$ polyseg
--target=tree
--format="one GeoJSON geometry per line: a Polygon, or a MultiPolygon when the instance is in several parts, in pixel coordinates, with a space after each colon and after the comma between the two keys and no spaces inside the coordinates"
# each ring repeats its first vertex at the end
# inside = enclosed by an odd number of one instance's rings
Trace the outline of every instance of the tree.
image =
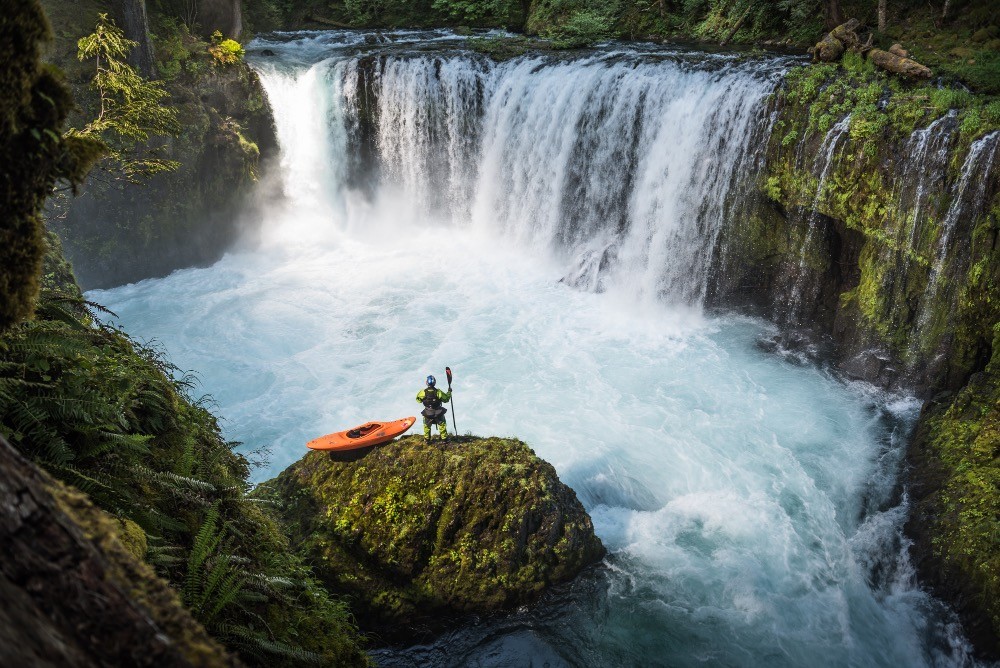
{"type": "Polygon", "coordinates": [[[123,33],[106,14],[100,14],[94,33],[80,39],[78,43],[78,57],[80,61],[95,60],[95,73],[90,86],[97,93],[99,106],[97,116],[81,129],[72,129],[67,132],[66,137],[100,138],[108,147],[108,158],[113,164],[109,171],[120,172],[129,182],[140,182],[157,173],[176,170],[180,163],[159,157],[162,149],[148,146],[149,139],[159,136],[178,136],[180,129],[175,110],[164,105],[162,101],[168,94],[160,82],[147,80],[125,61],[136,42],[126,38],[123,33]]]}

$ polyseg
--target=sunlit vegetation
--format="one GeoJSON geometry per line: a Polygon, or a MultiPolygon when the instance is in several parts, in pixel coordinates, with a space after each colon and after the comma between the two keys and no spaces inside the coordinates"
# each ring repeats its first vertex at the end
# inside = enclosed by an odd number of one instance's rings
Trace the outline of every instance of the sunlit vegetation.
{"type": "Polygon", "coordinates": [[[175,170],[180,166],[177,161],[160,157],[161,147],[149,146],[148,141],[155,136],[176,136],[180,131],[176,110],[164,104],[167,92],[159,82],[147,80],[125,61],[136,42],[126,39],[123,33],[106,14],[100,14],[94,33],[79,39],[78,60],[93,63],[94,72],[90,85],[97,98],[96,115],[80,128],[73,128],[67,131],[67,137],[99,138],[108,147],[106,171],[133,181],[141,181],[161,172],[175,170]]]}

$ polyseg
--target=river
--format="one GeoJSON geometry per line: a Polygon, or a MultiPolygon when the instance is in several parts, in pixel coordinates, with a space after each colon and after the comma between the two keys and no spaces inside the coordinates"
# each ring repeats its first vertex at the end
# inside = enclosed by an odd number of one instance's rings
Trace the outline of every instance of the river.
{"type": "Polygon", "coordinates": [[[273,203],[257,244],[213,265],[88,295],[116,312],[134,337],[158,340],[178,367],[195,370],[217,406],[226,435],[263,463],[254,479],[268,479],[304,454],[305,440],[371,419],[391,419],[419,413],[414,397],[427,374],[455,370],[454,418],[461,433],[513,436],[528,442],[577,491],[610,553],[603,565],[534,605],[495,619],[477,619],[418,646],[376,649],[380,665],[573,666],[886,666],[967,665],[970,652],[951,613],[917,587],[902,533],[908,503],[899,483],[903,451],[920,403],[840,379],[820,366],[760,344],[778,331],[768,322],[706,309],[705,298],[728,225],[739,223],[771,127],[767,99],[792,61],[782,56],[705,53],[665,47],[612,45],[573,55],[527,55],[497,65],[446,31],[381,33],[333,31],[262,36],[248,47],[276,114],[284,199],[273,203]]]}

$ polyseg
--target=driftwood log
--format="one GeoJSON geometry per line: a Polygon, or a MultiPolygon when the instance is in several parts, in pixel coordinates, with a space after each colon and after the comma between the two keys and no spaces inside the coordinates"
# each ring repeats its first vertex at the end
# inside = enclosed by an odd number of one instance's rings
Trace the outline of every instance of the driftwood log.
{"type": "Polygon", "coordinates": [[[895,44],[887,51],[871,47],[871,37],[863,44],[856,33],[861,24],[857,19],[851,19],[830,31],[811,51],[815,60],[825,62],[832,62],[837,60],[848,50],[861,54],[879,67],[896,74],[911,78],[929,78],[933,75],[929,68],[907,57],[907,53],[900,44],[895,44]]]}

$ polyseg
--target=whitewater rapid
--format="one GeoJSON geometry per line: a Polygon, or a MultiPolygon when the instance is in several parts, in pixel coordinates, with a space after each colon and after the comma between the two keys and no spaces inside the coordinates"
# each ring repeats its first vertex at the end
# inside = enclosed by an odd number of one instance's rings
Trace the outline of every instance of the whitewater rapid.
{"type": "Polygon", "coordinates": [[[371,135],[380,165],[359,168],[356,71],[365,37],[357,32],[285,35],[251,45],[279,55],[255,60],[276,113],[286,200],[275,204],[258,250],[229,254],[213,267],[177,271],[169,277],[89,294],[115,312],[133,336],[158,339],[178,367],[195,370],[218,406],[226,436],[269,458],[254,479],[266,480],[303,455],[305,440],[364,421],[418,414],[415,395],[427,374],[455,369],[455,418],[459,432],[517,437],[529,443],[580,496],[610,554],[603,567],[534,606],[495,620],[477,620],[429,644],[375,652],[383,665],[568,665],[887,666],[964,665],[969,653],[949,614],[916,586],[901,530],[907,510],[897,488],[903,446],[919,405],[764,350],[759,343],[776,332],[769,324],[741,317],[704,315],[700,306],[712,252],[705,240],[733,210],[734,164],[708,164],[700,142],[716,143],[712,154],[752,164],[755,156],[707,132],[720,117],[728,133],[758,133],[768,123],[761,111],[781,63],[741,70],[737,63],[703,67],[697,59],[592,54],[551,63],[526,59],[495,68],[452,48],[447,33],[399,34],[378,75],[383,111],[371,135]],[[566,129],[537,115],[534,128],[520,122],[548,104],[566,118],[573,114],[551,97],[573,74],[579,99],[596,89],[624,102],[597,116],[609,125],[588,136],[583,108],[566,129]],[[636,140],[626,152],[611,152],[613,116],[630,105],[636,140]],[[548,196],[604,209],[611,221],[549,208],[548,196]],[[420,95],[432,88],[449,92],[424,126],[417,123],[420,95]],[[705,116],[689,150],[677,150],[682,114],[705,116]],[[618,175],[630,184],[618,201],[600,202],[600,188],[618,175]],[[528,144],[496,133],[516,130],[539,135],[528,144]],[[686,200],[665,201],[662,194],[693,189],[686,200]],[[448,114],[468,112],[471,103],[474,128],[448,114]],[[591,137],[592,150],[579,153],[580,137],[591,137]],[[668,97],[649,108],[651,92],[668,97]]]}

